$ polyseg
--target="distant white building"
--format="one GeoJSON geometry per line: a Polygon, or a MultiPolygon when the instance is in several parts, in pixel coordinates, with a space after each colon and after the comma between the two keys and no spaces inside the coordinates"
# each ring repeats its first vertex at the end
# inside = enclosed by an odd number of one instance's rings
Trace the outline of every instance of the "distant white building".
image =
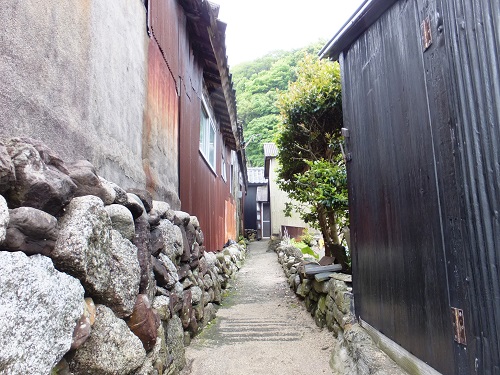
{"type": "Polygon", "coordinates": [[[280,189],[277,182],[278,178],[276,171],[278,164],[277,156],[278,154],[278,147],[273,143],[264,143],[264,154],[265,158],[264,177],[268,179],[269,189],[269,196],[271,216],[271,233],[274,235],[283,236],[285,229],[290,237],[299,238],[302,234],[305,228],[309,229],[314,232],[317,232],[302,220],[297,212],[292,212],[292,217],[287,217],[284,212],[287,202],[291,201],[287,193],[280,189]]]}

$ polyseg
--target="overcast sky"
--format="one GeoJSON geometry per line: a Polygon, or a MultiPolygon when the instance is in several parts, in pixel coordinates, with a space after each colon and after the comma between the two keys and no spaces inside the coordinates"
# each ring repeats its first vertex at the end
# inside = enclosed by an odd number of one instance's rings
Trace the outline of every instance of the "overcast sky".
{"type": "Polygon", "coordinates": [[[274,50],[288,50],[303,47],[320,39],[330,40],[337,30],[341,27],[361,4],[363,0],[210,0],[220,5],[219,19],[228,24],[226,32],[226,43],[229,65],[234,66],[242,62],[250,61],[274,50]]]}

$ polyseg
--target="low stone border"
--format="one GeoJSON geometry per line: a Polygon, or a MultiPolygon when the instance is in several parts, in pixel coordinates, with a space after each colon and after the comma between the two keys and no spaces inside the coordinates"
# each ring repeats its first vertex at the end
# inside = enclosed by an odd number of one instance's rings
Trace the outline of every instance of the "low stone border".
{"type": "Polygon", "coordinates": [[[270,242],[270,248],[277,253],[279,262],[282,266],[290,287],[304,302],[306,308],[314,318],[317,325],[322,328],[326,328],[331,331],[337,340],[332,352],[330,364],[335,373],[354,375],[403,375],[407,374],[381,350],[377,346],[371,337],[358,323],[355,317],[354,304],[354,297],[352,293],[352,280],[350,275],[332,272],[329,278],[321,281],[306,278],[304,274],[304,260],[303,255],[299,249],[291,245],[284,245],[275,240],[270,242]]]}

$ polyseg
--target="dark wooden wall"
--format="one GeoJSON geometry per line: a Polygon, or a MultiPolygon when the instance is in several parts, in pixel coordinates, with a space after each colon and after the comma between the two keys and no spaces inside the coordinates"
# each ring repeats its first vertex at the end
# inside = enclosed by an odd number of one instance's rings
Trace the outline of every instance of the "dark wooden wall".
{"type": "Polygon", "coordinates": [[[426,2],[398,1],[341,54],[340,60],[342,65],[344,121],[351,134],[345,141],[353,159],[348,164],[354,282],[357,315],[443,374],[500,374],[500,226],[499,222],[500,194],[500,2],[491,0],[473,0],[447,1],[435,0],[426,2]],[[466,343],[455,342],[450,311],[452,307],[463,309],[465,318],[466,343]],[[424,47],[422,27],[426,19],[430,27],[432,42],[428,48],[424,47]]]}

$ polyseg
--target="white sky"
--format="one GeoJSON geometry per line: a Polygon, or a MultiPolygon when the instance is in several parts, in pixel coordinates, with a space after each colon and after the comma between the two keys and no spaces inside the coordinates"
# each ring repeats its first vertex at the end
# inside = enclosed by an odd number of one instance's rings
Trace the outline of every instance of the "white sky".
{"type": "Polygon", "coordinates": [[[320,39],[330,40],[338,29],[342,26],[360,5],[363,0],[210,0],[220,5],[219,19],[228,24],[226,32],[226,45],[229,65],[234,66],[240,63],[253,60],[275,50],[288,50],[303,47],[320,39]]]}

